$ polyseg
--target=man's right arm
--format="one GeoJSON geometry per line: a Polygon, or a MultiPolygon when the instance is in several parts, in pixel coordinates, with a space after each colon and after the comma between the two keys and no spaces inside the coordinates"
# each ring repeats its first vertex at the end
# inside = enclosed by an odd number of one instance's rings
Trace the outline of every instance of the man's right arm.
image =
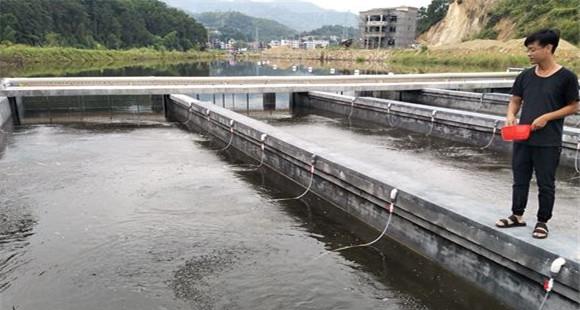
{"type": "Polygon", "coordinates": [[[522,80],[527,71],[527,69],[518,75],[515,80],[510,92],[512,96],[508,105],[506,116],[506,125],[510,126],[512,125],[516,125],[516,116],[520,110],[522,103],[523,92],[524,92],[522,80]]]}
{"type": "Polygon", "coordinates": [[[521,107],[522,103],[522,98],[518,96],[512,95],[509,103],[508,106],[506,118],[506,125],[510,126],[511,125],[516,125],[516,116],[518,113],[521,107]]]}

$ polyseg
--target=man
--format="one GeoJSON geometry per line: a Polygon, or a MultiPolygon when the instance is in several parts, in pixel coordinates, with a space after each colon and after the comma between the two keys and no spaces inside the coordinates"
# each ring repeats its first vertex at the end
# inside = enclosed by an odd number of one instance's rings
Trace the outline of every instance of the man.
{"type": "Polygon", "coordinates": [[[525,70],[516,78],[511,91],[512,96],[507,111],[506,125],[516,125],[516,116],[521,109],[520,124],[531,124],[532,132],[528,140],[514,143],[513,148],[512,162],[513,178],[512,215],[505,219],[501,219],[496,222],[496,226],[502,228],[517,227],[526,225],[522,218],[527,204],[530,181],[534,170],[536,176],[539,192],[539,209],[537,213],[537,223],[532,234],[534,238],[543,239],[548,236],[547,222],[551,219],[555,198],[555,174],[560,158],[564,117],[576,113],[578,109],[578,77],[572,72],[556,63],[554,55],[559,42],[559,30],[544,29],[530,35],[525,40],[524,44],[527,48],[528,57],[534,66],[525,70]]]}

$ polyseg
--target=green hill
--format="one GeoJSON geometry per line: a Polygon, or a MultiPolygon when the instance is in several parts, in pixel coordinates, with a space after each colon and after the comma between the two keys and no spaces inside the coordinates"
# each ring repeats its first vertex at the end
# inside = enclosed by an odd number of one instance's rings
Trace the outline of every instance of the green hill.
{"type": "Polygon", "coordinates": [[[268,19],[278,22],[292,29],[299,31],[309,31],[321,27],[325,25],[338,24],[346,26],[358,27],[358,14],[354,14],[349,12],[340,12],[329,9],[323,9],[310,1],[290,0],[270,0],[266,1],[262,0],[163,0],[174,6],[195,14],[199,14],[207,12],[238,12],[252,17],[268,19]]]}
{"type": "Polygon", "coordinates": [[[82,48],[100,48],[121,49],[144,47],[154,47],[158,49],[187,50],[200,46],[206,41],[207,33],[204,27],[183,11],[169,7],[163,2],[155,0],[0,0],[0,41],[25,44],[35,46],[62,46],[82,48]]]}
{"type": "Polygon", "coordinates": [[[319,37],[328,38],[331,36],[335,36],[339,38],[339,39],[344,37],[344,39],[353,38],[358,36],[358,29],[351,27],[345,27],[341,25],[325,25],[323,27],[306,32],[302,32],[301,36],[315,36],[319,37]]]}
{"type": "Polygon", "coordinates": [[[562,38],[572,43],[576,44],[580,44],[579,28],[580,1],[576,0],[530,0],[526,1],[516,0],[499,0],[495,6],[488,14],[489,20],[484,29],[479,35],[480,38],[496,39],[502,30],[499,26],[501,22],[506,22],[515,25],[515,32],[511,37],[523,37],[527,34],[538,29],[548,27],[552,27],[560,29],[562,38]]]}
{"type": "Polygon", "coordinates": [[[230,39],[249,42],[255,40],[257,30],[260,41],[267,41],[294,37],[297,33],[296,31],[275,21],[267,19],[251,17],[238,12],[208,12],[194,15],[205,27],[216,29],[222,34],[218,37],[224,41],[230,39]]]}

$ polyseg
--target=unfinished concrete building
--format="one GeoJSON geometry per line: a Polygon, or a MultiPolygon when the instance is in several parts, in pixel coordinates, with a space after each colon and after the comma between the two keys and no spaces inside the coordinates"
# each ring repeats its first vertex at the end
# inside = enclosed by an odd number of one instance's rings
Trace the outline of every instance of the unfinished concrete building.
{"type": "Polygon", "coordinates": [[[403,6],[392,8],[381,8],[360,12],[360,21],[361,41],[362,47],[371,49],[374,48],[406,48],[411,46],[415,41],[416,36],[417,16],[418,9],[413,7],[403,6]]]}

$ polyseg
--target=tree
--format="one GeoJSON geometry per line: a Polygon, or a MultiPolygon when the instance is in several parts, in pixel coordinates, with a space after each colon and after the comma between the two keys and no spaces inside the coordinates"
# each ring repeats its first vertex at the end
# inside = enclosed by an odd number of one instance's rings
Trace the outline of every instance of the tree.
{"type": "Polygon", "coordinates": [[[62,38],[60,34],[54,32],[50,32],[45,35],[45,40],[44,45],[49,46],[59,46],[63,45],[62,38]]]}
{"type": "Polygon", "coordinates": [[[106,41],[104,43],[107,48],[112,49],[117,49],[121,47],[122,43],[120,39],[114,33],[110,33],[107,37],[106,41]]]}
{"type": "Polygon", "coordinates": [[[70,46],[84,48],[93,48],[105,46],[109,48],[123,48],[144,47],[158,44],[160,38],[173,49],[183,50],[202,45],[206,41],[207,33],[205,28],[189,15],[177,9],[168,7],[164,2],[157,0],[0,0],[1,9],[0,14],[0,41],[6,41],[31,45],[51,45],[70,46]],[[164,37],[173,32],[168,38],[164,37]]]}
{"type": "Polygon", "coordinates": [[[16,32],[14,28],[16,25],[16,17],[12,14],[0,14],[0,42],[4,41],[15,42],[16,42],[16,32]]]}
{"type": "Polygon", "coordinates": [[[454,0],[433,0],[430,5],[426,8],[422,6],[418,11],[418,16],[417,33],[420,34],[428,30],[429,28],[443,19],[447,13],[450,1],[454,0]]]}
{"type": "Polygon", "coordinates": [[[162,44],[166,49],[171,50],[180,50],[181,48],[178,37],[176,31],[172,31],[165,35],[162,40],[162,44]]]}

